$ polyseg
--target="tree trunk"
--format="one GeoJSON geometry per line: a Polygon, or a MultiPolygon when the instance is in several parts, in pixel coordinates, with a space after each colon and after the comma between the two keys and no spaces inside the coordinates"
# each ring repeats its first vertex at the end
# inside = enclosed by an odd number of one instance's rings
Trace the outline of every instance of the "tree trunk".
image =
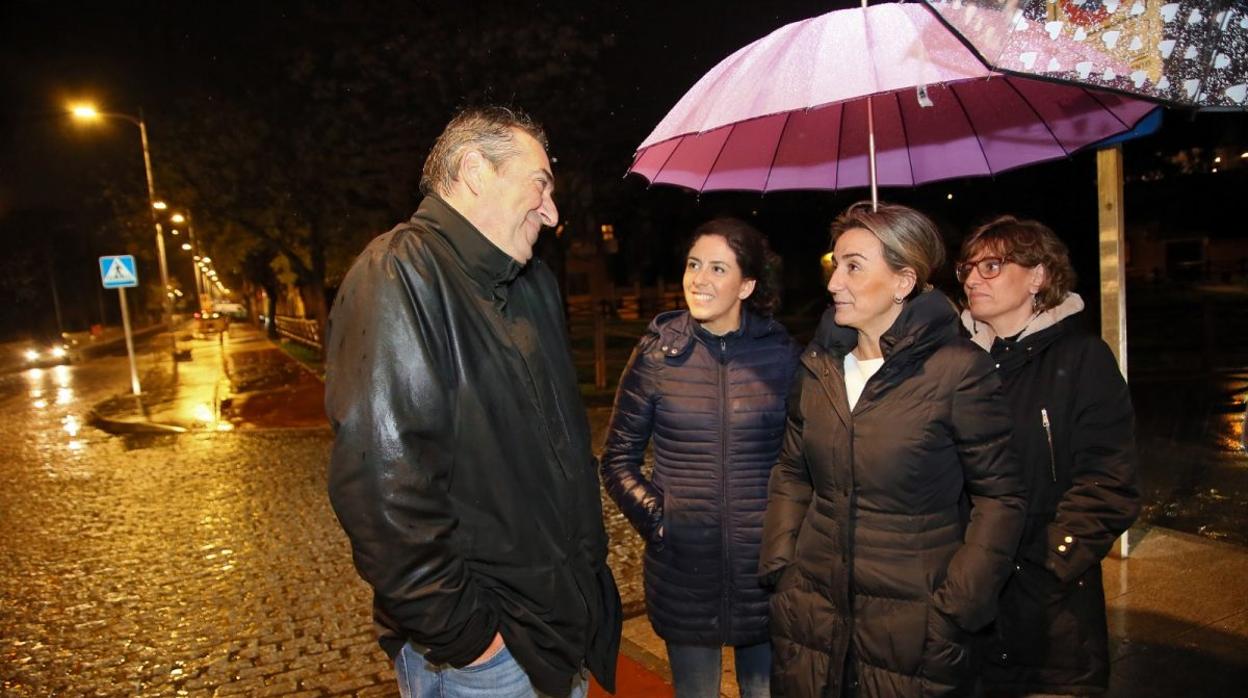
{"type": "Polygon", "coordinates": [[[314,246],[310,252],[311,270],[305,267],[299,275],[300,294],[304,302],[306,319],[316,320],[318,328],[317,336],[321,339],[323,354],[328,312],[327,293],[325,282],[326,262],[323,249],[314,246]]]}
{"type": "Polygon", "coordinates": [[[276,321],[278,294],[278,288],[276,284],[263,286],[266,294],[266,333],[269,339],[276,341],[279,337],[276,321]]]}

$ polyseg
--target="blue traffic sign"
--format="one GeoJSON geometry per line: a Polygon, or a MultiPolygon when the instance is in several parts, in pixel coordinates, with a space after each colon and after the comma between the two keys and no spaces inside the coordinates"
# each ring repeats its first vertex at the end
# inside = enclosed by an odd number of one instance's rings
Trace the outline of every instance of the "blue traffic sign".
{"type": "Polygon", "coordinates": [[[108,289],[138,286],[138,282],[135,262],[132,255],[118,255],[116,256],[103,256],[99,258],[101,276],[104,288],[108,289]]]}

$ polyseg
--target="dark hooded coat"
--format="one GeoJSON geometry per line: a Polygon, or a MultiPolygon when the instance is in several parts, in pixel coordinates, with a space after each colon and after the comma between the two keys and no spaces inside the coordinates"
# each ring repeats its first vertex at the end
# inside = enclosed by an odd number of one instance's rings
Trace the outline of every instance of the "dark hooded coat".
{"type": "Polygon", "coordinates": [[[956,312],[947,297],[931,290],[907,301],[897,321],[880,339],[884,365],[870,378],[852,412],[848,405],[843,370],[843,357],[857,345],[857,331],[837,325],[829,309],[803,355],[789,406],[788,426],[781,456],[771,475],[760,572],[777,583],[772,601],[773,695],[805,698],[856,695],[886,698],[970,694],[976,670],[970,635],[994,619],[998,593],[1009,572],[1026,513],[1021,467],[1008,451],[1010,420],[993,364],[981,350],[959,335],[956,312]]]}
{"type": "Polygon", "coordinates": [[[1072,293],[1061,304],[1033,319],[1018,339],[993,338],[990,328],[964,313],[963,320],[976,343],[989,350],[1004,385],[1013,416],[1013,446],[1026,471],[1029,499],[1027,522],[1011,576],[1003,589],[1000,613],[988,638],[984,676],[987,687],[1021,693],[1087,694],[1105,691],[1109,678],[1108,632],[1100,563],[1120,535],[1133,523],[1139,512],[1133,408],[1126,383],[1107,344],[1081,325],[1083,302],[1072,293]]]}

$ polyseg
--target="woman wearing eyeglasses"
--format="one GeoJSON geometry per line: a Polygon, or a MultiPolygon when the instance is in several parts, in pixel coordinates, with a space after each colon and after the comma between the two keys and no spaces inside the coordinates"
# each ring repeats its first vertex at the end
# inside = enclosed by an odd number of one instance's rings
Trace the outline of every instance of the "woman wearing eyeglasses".
{"type": "Polygon", "coordinates": [[[1139,511],[1132,405],[1125,381],[1106,343],[1081,327],[1083,300],[1071,290],[1076,279],[1064,243],[1047,227],[1035,221],[1004,216],[979,227],[965,241],[956,271],[968,304],[961,317],[974,342],[991,354],[1005,387],[1014,419],[1013,447],[1025,465],[1028,482],[1029,514],[1012,575],[1002,592],[1001,606],[986,656],[984,682],[992,695],[1092,694],[1106,691],[1109,671],[1106,619],[1100,564],[1116,538],[1133,523],[1139,511]]]}
{"type": "Polygon", "coordinates": [[[803,354],[790,404],[784,444],[770,480],[759,573],[776,586],[771,605],[773,695],[896,698],[971,694],[975,681],[972,636],[994,618],[998,592],[1009,574],[1026,510],[1020,467],[1009,451],[1010,418],[991,360],[960,335],[956,310],[950,300],[926,282],[944,260],[944,247],[935,225],[919,211],[898,205],[853,205],[832,223],[831,305],[803,354]]]}

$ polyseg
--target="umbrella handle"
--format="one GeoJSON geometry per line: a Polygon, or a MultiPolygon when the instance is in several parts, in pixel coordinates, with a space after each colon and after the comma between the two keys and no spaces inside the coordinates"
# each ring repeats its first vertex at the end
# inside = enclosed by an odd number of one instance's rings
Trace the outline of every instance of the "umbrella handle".
{"type": "Polygon", "coordinates": [[[878,193],[876,163],[876,154],[872,98],[868,96],[866,102],[868,133],[868,153],[869,157],[868,161],[870,178],[871,198],[873,212],[878,211],[878,193]]]}
{"type": "MultiPolygon", "coordinates": [[[[866,102],[868,133],[868,160],[870,180],[872,212],[878,211],[878,195],[875,141],[872,97],[868,96],[866,102]]],[[[864,11],[868,6],[868,0],[861,0],[861,6],[864,11]]]]}

